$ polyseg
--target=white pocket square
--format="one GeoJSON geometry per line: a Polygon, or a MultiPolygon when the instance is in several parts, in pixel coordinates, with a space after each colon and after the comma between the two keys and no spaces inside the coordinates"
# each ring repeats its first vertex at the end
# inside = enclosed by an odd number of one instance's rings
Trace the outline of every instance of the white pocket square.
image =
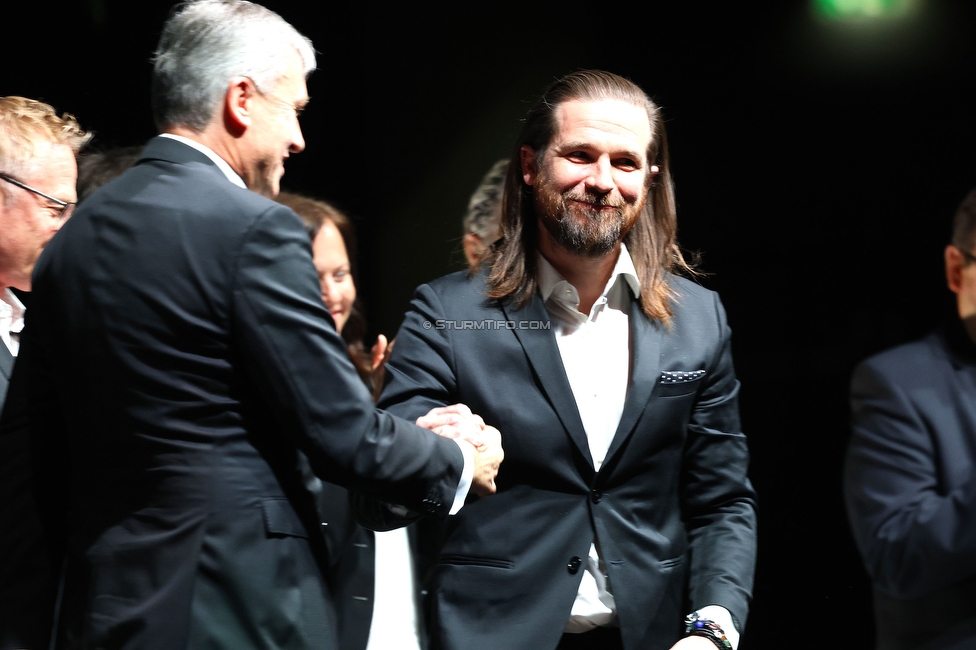
{"type": "Polygon", "coordinates": [[[662,371],[660,381],[663,384],[689,383],[698,380],[706,374],[705,370],[696,370],[692,371],[662,371]]]}

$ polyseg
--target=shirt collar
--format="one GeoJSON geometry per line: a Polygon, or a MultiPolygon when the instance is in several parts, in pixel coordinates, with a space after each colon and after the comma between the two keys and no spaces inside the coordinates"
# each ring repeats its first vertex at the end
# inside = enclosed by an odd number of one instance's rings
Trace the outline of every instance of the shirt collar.
{"type": "Polygon", "coordinates": [[[207,156],[221,171],[226,176],[229,181],[242,188],[247,189],[246,185],[240,176],[231,168],[229,164],[208,147],[194,140],[179,135],[168,133],[162,133],[159,137],[173,139],[193,148],[207,156]]]}
{"type": "Polygon", "coordinates": [[[0,294],[0,314],[10,314],[11,319],[15,321],[19,318],[23,318],[25,307],[21,301],[17,297],[10,288],[5,288],[0,294]]]}
{"type": "Polygon", "coordinates": [[[19,351],[19,339],[14,335],[19,335],[23,328],[25,308],[23,304],[9,288],[5,288],[0,293],[0,347],[6,347],[12,357],[16,357],[19,351]]]}
{"type": "MultiPolygon", "coordinates": [[[[547,301],[560,284],[566,284],[559,289],[571,288],[577,306],[579,302],[577,290],[562,277],[559,273],[543,255],[537,251],[537,281],[543,302],[547,301]]],[[[601,295],[603,298],[607,295],[616,282],[619,276],[623,276],[624,280],[629,284],[634,296],[640,296],[640,283],[633,261],[625,244],[621,243],[619,256],[611,275],[601,295]]]]}

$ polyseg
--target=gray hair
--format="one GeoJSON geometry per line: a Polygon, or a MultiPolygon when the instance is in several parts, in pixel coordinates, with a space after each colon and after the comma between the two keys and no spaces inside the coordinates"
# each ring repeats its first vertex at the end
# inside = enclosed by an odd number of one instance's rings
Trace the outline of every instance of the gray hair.
{"type": "Polygon", "coordinates": [[[315,53],[311,41],[273,11],[245,0],[191,0],[180,5],[165,24],[153,58],[152,109],[157,128],[182,125],[201,132],[207,127],[226,92],[231,78],[241,75],[250,78],[262,93],[269,92],[277,81],[285,74],[295,52],[301,57],[306,78],[315,68],[315,53]]]}
{"type": "Polygon", "coordinates": [[[463,219],[464,232],[475,234],[488,245],[496,239],[500,232],[501,210],[501,202],[509,160],[505,158],[496,162],[484,177],[470,199],[467,211],[463,219]]]}

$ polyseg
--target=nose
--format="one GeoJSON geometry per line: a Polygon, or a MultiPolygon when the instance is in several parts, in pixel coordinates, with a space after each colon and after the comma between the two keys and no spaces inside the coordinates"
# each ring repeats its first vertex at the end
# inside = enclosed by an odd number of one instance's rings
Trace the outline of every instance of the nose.
{"type": "Polygon", "coordinates": [[[612,175],[612,166],[608,157],[603,156],[592,163],[590,176],[587,179],[587,186],[594,191],[603,194],[611,191],[614,187],[614,183],[612,175]]]}
{"type": "Polygon", "coordinates": [[[296,117],[290,145],[289,146],[289,152],[295,154],[299,153],[304,150],[306,145],[303,136],[300,125],[296,117]]]}
{"type": "Polygon", "coordinates": [[[73,206],[69,206],[67,210],[61,215],[57,218],[51,220],[51,232],[55,233],[61,229],[71,215],[73,211],[73,206]]]}
{"type": "Polygon", "coordinates": [[[323,300],[328,303],[333,298],[336,289],[335,284],[331,278],[326,277],[321,280],[321,289],[323,300]]]}

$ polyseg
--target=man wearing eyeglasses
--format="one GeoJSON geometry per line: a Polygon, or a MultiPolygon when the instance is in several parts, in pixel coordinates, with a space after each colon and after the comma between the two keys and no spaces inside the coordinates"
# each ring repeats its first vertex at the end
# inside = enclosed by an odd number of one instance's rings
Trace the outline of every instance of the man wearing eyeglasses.
{"type": "MultiPolygon", "coordinates": [[[[51,106],[34,100],[12,96],[0,98],[0,290],[0,338],[11,357],[16,356],[19,347],[18,336],[22,323],[24,307],[11,290],[29,291],[31,287],[31,272],[43,248],[69,216],[75,204],[77,171],[76,154],[89,137],[69,114],[60,119],[51,106]]],[[[12,360],[0,352],[0,370],[12,364],[12,360]]],[[[3,374],[0,382],[0,406],[5,391],[7,376],[3,374]]]]}
{"type": "Polygon", "coordinates": [[[865,567],[872,580],[877,650],[969,650],[976,645],[976,408],[976,189],[962,201],[955,215],[951,240],[944,251],[947,286],[954,295],[952,312],[939,328],[921,339],[886,350],[862,362],[854,370],[851,383],[852,434],[847,453],[844,475],[844,491],[849,521],[865,567]]]}
{"type": "MultiPolygon", "coordinates": [[[[15,359],[18,355],[26,307],[15,291],[28,292],[31,288],[31,273],[41,252],[70,214],[76,198],[76,154],[89,138],[71,115],[58,116],[53,108],[45,103],[17,96],[0,97],[0,412],[3,408],[15,359]]],[[[0,647],[41,647],[47,638],[30,636],[30,631],[40,629],[51,616],[51,608],[37,605],[41,602],[53,602],[53,593],[47,593],[48,582],[41,575],[50,571],[37,540],[39,535],[38,522],[29,503],[21,498],[30,480],[27,446],[24,432],[4,432],[0,438],[0,554],[0,647]]]]}

